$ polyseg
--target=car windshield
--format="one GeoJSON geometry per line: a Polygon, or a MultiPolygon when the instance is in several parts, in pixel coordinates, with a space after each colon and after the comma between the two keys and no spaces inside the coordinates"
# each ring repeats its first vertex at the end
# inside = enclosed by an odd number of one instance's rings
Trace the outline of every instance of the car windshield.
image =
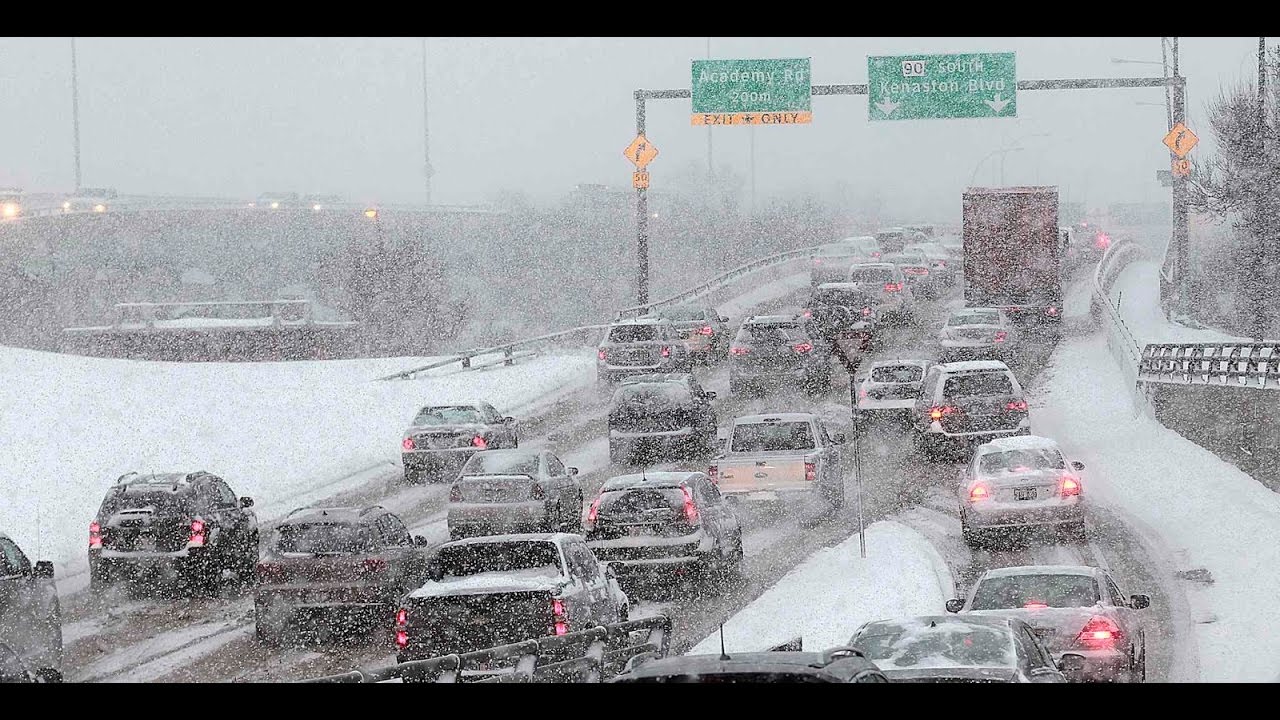
{"type": "Polygon", "coordinates": [[[529,570],[545,570],[545,575],[556,576],[563,574],[559,550],[557,544],[547,541],[509,541],[441,546],[434,560],[443,576],[459,578],[489,572],[513,572],[529,570]]]}
{"type": "Polygon", "coordinates": [[[851,643],[866,653],[868,658],[883,670],[892,669],[952,667],[1012,667],[1018,663],[1011,631],[958,621],[939,621],[924,625],[876,625],[866,629],[854,637],[851,643]]]}
{"type": "Polygon", "coordinates": [[[854,283],[880,283],[892,281],[894,276],[893,271],[889,268],[862,268],[854,267],[849,270],[848,281],[854,283]]]}
{"type": "Polygon", "coordinates": [[[944,385],[943,396],[947,398],[982,397],[1009,395],[1014,393],[1012,384],[1007,374],[1002,371],[967,373],[948,377],[944,385]]]}
{"type": "Polygon", "coordinates": [[[981,581],[976,589],[970,610],[991,610],[1036,607],[1064,608],[1092,606],[1101,600],[1097,584],[1091,576],[1071,574],[1029,574],[988,578],[981,581]]]}
{"type": "Polygon", "coordinates": [[[349,523],[300,523],[281,525],[276,532],[275,548],[282,553],[307,554],[350,554],[376,551],[377,545],[373,532],[366,526],[349,523]]]}
{"type": "Polygon", "coordinates": [[[432,406],[421,409],[412,422],[416,426],[449,425],[468,424],[481,424],[485,421],[482,413],[477,409],[471,406],[432,406]]]}
{"type": "Polygon", "coordinates": [[[923,367],[912,365],[898,365],[894,366],[876,366],[871,371],[871,381],[878,383],[912,383],[919,382],[923,375],[923,367]]]}
{"type": "Polygon", "coordinates": [[[522,475],[538,475],[539,459],[536,454],[517,452],[480,452],[467,461],[461,471],[460,475],[503,475],[507,474],[522,475]]]}
{"type": "Polygon", "coordinates": [[[1061,453],[1055,448],[1029,448],[998,452],[993,452],[982,455],[979,461],[979,471],[984,474],[991,474],[1004,471],[1011,472],[1024,472],[1048,469],[1065,469],[1065,462],[1061,453]]]}
{"type": "Polygon", "coordinates": [[[980,312],[968,312],[955,314],[949,317],[946,325],[950,326],[981,325],[999,325],[999,314],[995,311],[984,311],[980,312]]]}
{"type": "Polygon", "coordinates": [[[633,325],[614,325],[610,330],[608,338],[609,342],[620,343],[643,342],[659,339],[659,329],[657,325],[645,324],[635,324],[633,325]]]}
{"type": "Polygon", "coordinates": [[[733,432],[731,450],[737,452],[782,451],[787,450],[807,450],[815,447],[809,421],[792,422],[755,423],[735,425],[733,432]]]}

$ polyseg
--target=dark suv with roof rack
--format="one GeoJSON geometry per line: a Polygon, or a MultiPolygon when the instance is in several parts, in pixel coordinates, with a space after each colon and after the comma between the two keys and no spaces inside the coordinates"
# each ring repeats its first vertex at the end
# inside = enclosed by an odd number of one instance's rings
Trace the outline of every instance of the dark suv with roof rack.
{"type": "Polygon", "coordinates": [[[92,591],[101,592],[120,579],[139,581],[149,584],[157,578],[173,582],[184,591],[216,595],[223,570],[232,570],[244,581],[252,577],[258,557],[258,524],[251,497],[236,497],[224,480],[205,471],[186,473],[126,474],[109,489],[89,530],[89,559],[92,591]]]}
{"type": "Polygon", "coordinates": [[[368,507],[302,508],[293,511],[274,529],[257,565],[258,583],[254,592],[256,636],[266,643],[279,643],[298,621],[316,619],[322,615],[331,622],[336,614],[389,626],[400,597],[427,581],[428,540],[421,536],[413,537],[401,519],[381,506],[368,507]]]}

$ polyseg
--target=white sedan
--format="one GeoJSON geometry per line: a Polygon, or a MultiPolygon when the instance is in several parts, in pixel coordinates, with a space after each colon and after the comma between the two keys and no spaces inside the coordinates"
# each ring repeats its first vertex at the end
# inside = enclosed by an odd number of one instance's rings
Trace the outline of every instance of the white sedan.
{"type": "Polygon", "coordinates": [[[964,539],[970,547],[981,547],[993,534],[1006,535],[1018,529],[1047,528],[1064,531],[1072,540],[1085,541],[1085,509],[1080,472],[1085,465],[1075,461],[1068,463],[1056,442],[1048,438],[1028,435],[1001,438],[979,446],[962,476],[959,495],[961,520],[964,539]]]}
{"type": "Polygon", "coordinates": [[[938,333],[940,362],[948,362],[989,359],[1009,362],[1015,359],[1018,336],[1016,329],[1003,311],[997,308],[974,307],[959,309],[953,312],[938,333]]]}

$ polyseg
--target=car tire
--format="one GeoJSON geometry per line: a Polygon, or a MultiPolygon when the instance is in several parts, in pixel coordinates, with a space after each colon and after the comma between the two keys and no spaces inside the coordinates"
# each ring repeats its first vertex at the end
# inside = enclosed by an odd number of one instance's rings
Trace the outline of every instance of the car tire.
{"type": "Polygon", "coordinates": [[[94,595],[100,595],[105,593],[110,587],[111,583],[109,573],[106,569],[101,567],[96,563],[91,563],[90,570],[90,592],[94,595]]]}
{"type": "Polygon", "coordinates": [[[582,511],[582,505],[583,503],[582,494],[577,495],[576,511],[561,509],[567,515],[562,524],[563,532],[571,534],[583,534],[582,511]]]}
{"type": "Polygon", "coordinates": [[[1131,682],[1145,683],[1146,679],[1146,662],[1145,643],[1143,648],[1133,666],[1132,674],[1130,678],[1131,682]]]}
{"type": "Polygon", "coordinates": [[[35,673],[38,681],[44,683],[62,683],[64,679],[62,671],[56,668],[47,667],[37,669],[35,673]]]}
{"type": "Polygon", "coordinates": [[[255,578],[256,568],[259,557],[259,533],[255,530],[249,537],[241,550],[238,560],[234,569],[241,582],[245,584],[252,582],[255,578]]]}

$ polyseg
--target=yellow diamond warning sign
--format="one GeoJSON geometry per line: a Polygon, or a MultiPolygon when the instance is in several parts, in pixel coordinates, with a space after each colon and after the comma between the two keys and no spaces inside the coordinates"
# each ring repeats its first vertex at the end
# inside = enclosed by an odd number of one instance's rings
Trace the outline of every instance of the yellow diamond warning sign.
{"type": "Polygon", "coordinates": [[[1182,123],[1177,123],[1163,139],[1163,143],[1168,147],[1173,154],[1180,158],[1184,158],[1198,143],[1198,137],[1182,123]]]}
{"type": "Polygon", "coordinates": [[[650,143],[643,134],[639,134],[627,147],[624,151],[624,156],[636,165],[637,170],[643,170],[658,154],[658,149],[650,143]]]}

